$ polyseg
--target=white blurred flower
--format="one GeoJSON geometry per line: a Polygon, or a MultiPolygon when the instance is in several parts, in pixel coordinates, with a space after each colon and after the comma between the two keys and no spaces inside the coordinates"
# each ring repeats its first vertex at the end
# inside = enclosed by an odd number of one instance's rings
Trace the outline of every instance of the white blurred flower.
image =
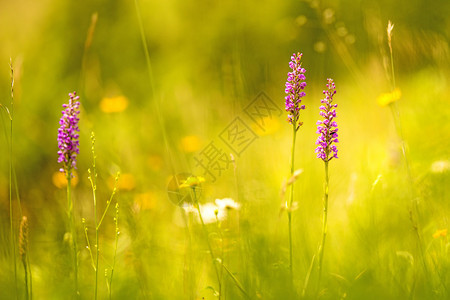
{"type": "Polygon", "coordinates": [[[450,170],[450,161],[446,160],[439,160],[441,161],[436,161],[432,163],[431,168],[430,168],[432,173],[442,173],[450,170]]]}
{"type": "Polygon", "coordinates": [[[216,199],[215,202],[218,207],[222,209],[232,209],[239,210],[241,205],[230,198],[224,198],[222,199],[216,199]]]}
{"type": "Polygon", "coordinates": [[[226,212],[221,208],[212,203],[207,203],[203,205],[200,205],[200,209],[204,223],[207,224],[214,223],[218,220],[221,221],[225,219],[226,217],[226,212]],[[216,213],[217,215],[217,220],[216,217],[216,213]]]}
{"type": "Polygon", "coordinates": [[[191,204],[189,203],[183,202],[183,205],[182,203],[181,207],[186,213],[198,213],[197,209],[191,204]]]}
{"type": "MultiPolygon", "coordinates": [[[[200,210],[203,220],[205,224],[215,223],[218,219],[219,221],[223,221],[226,217],[226,213],[225,209],[218,206],[213,203],[208,203],[204,204],[199,204],[200,210]],[[217,214],[217,220],[216,218],[216,212],[217,214]]],[[[201,222],[199,216],[198,211],[196,207],[190,204],[183,204],[182,209],[188,214],[193,214],[195,219],[199,223],[201,222]]]]}

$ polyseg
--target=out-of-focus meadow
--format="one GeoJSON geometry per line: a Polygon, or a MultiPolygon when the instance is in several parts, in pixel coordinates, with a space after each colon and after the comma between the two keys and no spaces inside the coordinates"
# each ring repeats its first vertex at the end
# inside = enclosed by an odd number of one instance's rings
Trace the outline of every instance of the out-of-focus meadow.
{"type": "MultiPolygon", "coordinates": [[[[18,245],[21,214],[29,218],[28,256],[32,279],[32,294],[35,299],[70,299],[73,294],[73,272],[68,224],[65,180],[57,161],[57,131],[63,103],[68,101],[67,93],[76,91],[80,98],[80,151],[73,190],[79,253],[79,288],[82,300],[94,297],[95,277],[81,219],[85,219],[92,246],[95,232],[92,192],[87,171],[92,168],[91,131],[96,133],[98,213],[102,213],[111,194],[117,170],[121,172],[117,192],[100,229],[99,299],[107,299],[115,244],[115,202],[119,202],[119,237],[111,291],[111,299],[217,299],[218,284],[204,231],[219,262],[222,285],[220,299],[439,299],[450,298],[450,263],[448,234],[450,209],[450,71],[450,1],[386,1],[176,1],[17,1],[0,1],[0,104],[11,109],[10,57],[14,71],[13,153],[12,199],[15,238],[18,245]],[[321,241],[324,164],[314,153],[321,94],[329,77],[335,79],[339,130],[339,158],[330,161],[329,219],[322,280],[317,290],[317,263],[311,263],[321,241]],[[300,119],[304,123],[297,135],[295,168],[304,170],[295,183],[296,208],[293,212],[293,285],[290,281],[288,225],[285,204],[288,196],[280,197],[283,184],[289,177],[292,126],[285,121],[284,90],[291,54],[302,51],[307,85],[300,119]],[[185,173],[205,176],[198,200],[205,206],[205,227],[201,226],[195,213],[184,212],[169,195],[177,190],[169,183],[175,174],[185,173]],[[394,23],[392,42],[396,85],[402,95],[390,105],[379,105],[380,96],[393,90],[386,30],[389,19],[394,23]],[[198,163],[214,144],[222,157],[221,171],[211,164],[205,175],[198,163]],[[263,119],[246,114],[261,97],[275,109],[263,119]],[[236,121],[246,125],[247,135],[235,149],[229,135],[236,121]],[[216,199],[231,198],[241,207],[223,210],[212,206],[216,199]],[[410,220],[417,202],[418,222],[410,220]],[[147,65],[142,28],[150,60],[147,65]],[[402,139],[405,144],[407,163],[402,152],[402,139]],[[401,130],[396,130],[396,120],[401,120],[401,130]],[[214,208],[220,209],[216,222],[214,208]]],[[[0,299],[25,299],[23,267],[16,247],[16,289],[10,231],[9,118],[4,109],[0,111],[0,299]]]]}

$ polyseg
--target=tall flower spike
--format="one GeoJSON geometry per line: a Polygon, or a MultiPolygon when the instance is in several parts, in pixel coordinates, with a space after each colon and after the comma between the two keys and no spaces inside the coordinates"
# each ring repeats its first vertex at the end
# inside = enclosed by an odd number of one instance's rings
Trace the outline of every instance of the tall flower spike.
{"type": "Polygon", "coordinates": [[[304,74],[306,71],[302,66],[301,60],[302,56],[302,53],[294,53],[291,57],[291,61],[289,62],[289,66],[293,71],[288,73],[287,81],[285,85],[285,92],[287,95],[285,98],[285,109],[288,113],[288,122],[294,125],[297,131],[302,124],[302,122],[299,122],[299,116],[300,110],[305,109],[305,105],[301,105],[302,98],[307,94],[303,91],[306,86],[306,78],[304,74]]]}
{"type": "Polygon", "coordinates": [[[79,153],[79,128],[78,128],[80,108],[79,96],[76,96],[76,92],[69,93],[69,104],[63,104],[62,116],[59,122],[60,126],[58,130],[58,146],[59,150],[58,153],[58,163],[63,163],[63,167],[59,170],[67,175],[73,176],[72,171],[76,166],[76,160],[79,153]]]}
{"type": "Polygon", "coordinates": [[[321,100],[322,105],[320,107],[320,115],[325,119],[322,121],[318,120],[317,125],[317,132],[319,136],[316,143],[318,146],[315,151],[317,153],[317,157],[325,161],[329,161],[333,158],[338,158],[337,153],[338,151],[336,145],[333,144],[338,142],[338,130],[336,121],[333,120],[336,118],[336,110],[337,104],[332,104],[333,100],[333,96],[336,94],[335,85],[332,79],[329,78],[326,86],[328,90],[324,90],[325,98],[321,100]]]}

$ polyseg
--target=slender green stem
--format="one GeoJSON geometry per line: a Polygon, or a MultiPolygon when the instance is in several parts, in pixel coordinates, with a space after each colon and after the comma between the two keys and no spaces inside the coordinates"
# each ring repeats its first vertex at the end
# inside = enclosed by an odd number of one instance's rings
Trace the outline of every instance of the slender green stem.
{"type": "Polygon", "coordinates": [[[325,188],[323,204],[323,218],[322,239],[321,244],[319,250],[319,266],[318,264],[319,271],[317,287],[317,292],[319,291],[320,287],[323,265],[324,250],[327,232],[328,207],[328,200],[329,186],[328,161],[325,161],[325,188]]]}
{"type": "Polygon", "coordinates": [[[18,186],[17,177],[14,165],[13,166],[12,170],[13,176],[14,187],[16,194],[17,205],[19,213],[19,217],[22,218],[23,215],[21,205],[20,196],[18,186]]]}
{"type": "Polygon", "coordinates": [[[231,278],[232,278],[236,285],[243,294],[249,299],[250,299],[250,297],[243,287],[242,285],[233,273],[222,263],[222,266],[231,278]]]}
{"type": "MultiPolygon", "coordinates": [[[[209,235],[205,224],[203,219],[197,197],[196,192],[196,187],[192,187],[192,189],[194,197],[194,202],[199,214],[199,216],[202,226],[203,230],[207,243],[212,262],[213,262],[214,267],[219,287],[219,291],[221,291],[221,283],[219,271],[217,267],[217,261],[212,250],[212,248],[211,244],[209,240],[209,235]]],[[[219,300],[221,299],[221,295],[219,292],[218,298],[219,300]]]]}
{"type": "MultiPolygon", "coordinates": [[[[97,299],[98,287],[98,278],[99,258],[99,231],[97,227],[96,230],[96,245],[95,243],[96,255],[95,274],[95,294],[94,299],[97,299]]],[[[94,195],[94,222],[96,225],[97,221],[97,215],[96,198],[94,195]]],[[[95,191],[94,194],[95,196],[95,191]]]]}
{"type": "Polygon", "coordinates": [[[145,55],[148,72],[149,80],[151,89],[154,97],[156,93],[154,82],[152,69],[150,57],[149,53],[146,39],[144,29],[143,23],[138,2],[138,0],[135,0],[135,6],[139,25],[141,38],[143,44],[144,50],[144,55],[145,55]]]}
{"type": "Polygon", "coordinates": [[[218,217],[218,211],[216,211],[216,219],[217,229],[218,231],[221,244],[221,248],[220,259],[222,266],[221,270],[220,271],[220,282],[219,286],[220,290],[219,289],[219,294],[222,294],[222,290],[221,289],[223,285],[222,283],[223,279],[223,273],[224,269],[223,265],[224,261],[224,238],[221,227],[221,224],[218,217]]]}
{"type": "Polygon", "coordinates": [[[89,252],[91,260],[91,264],[94,269],[95,269],[95,264],[92,252],[89,238],[88,233],[88,229],[85,223],[85,219],[83,218],[82,217],[82,221],[84,228],[85,236],[87,244],[87,248],[89,252]]]}
{"type": "Polygon", "coordinates": [[[186,256],[187,264],[185,261],[184,273],[187,267],[187,274],[188,275],[184,274],[184,281],[185,281],[184,285],[186,290],[186,284],[189,291],[189,299],[195,299],[194,280],[194,274],[192,269],[192,265],[193,260],[192,256],[193,252],[192,247],[192,240],[190,226],[190,217],[183,208],[180,208],[183,219],[185,224],[187,245],[186,248],[186,256]]]}
{"type": "Polygon", "coordinates": [[[16,292],[16,297],[18,297],[17,272],[16,249],[16,242],[15,235],[13,217],[14,219],[13,212],[12,189],[12,180],[13,164],[12,159],[13,161],[13,138],[12,140],[13,132],[13,122],[11,117],[10,124],[10,131],[9,160],[10,158],[9,167],[9,199],[10,221],[10,232],[11,246],[13,255],[14,275],[15,288],[16,292]]]}
{"type": "Polygon", "coordinates": [[[396,88],[395,74],[394,69],[393,55],[392,46],[391,42],[389,42],[390,55],[391,69],[392,82],[393,90],[396,88]]]}
{"type": "Polygon", "coordinates": [[[28,280],[27,264],[26,259],[21,262],[23,262],[24,272],[25,288],[26,298],[24,299],[30,299],[29,291],[28,280]]]}
{"type": "MultiPolygon", "coordinates": [[[[292,207],[294,196],[294,181],[290,186],[290,195],[288,208],[287,212],[288,216],[288,222],[289,244],[289,267],[291,279],[291,282],[293,282],[293,256],[292,233],[292,207]]],[[[290,172],[291,178],[294,174],[295,168],[295,146],[297,130],[296,129],[296,124],[293,124],[293,138],[291,152],[291,167],[290,172]]]]}
{"type": "Polygon", "coordinates": [[[163,139],[167,154],[170,160],[170,166],[174,177],[176,173],[169,145],[169,141],[167,131],[164,125],[163,117],[158,99],[157,100],[155,86],[152,66],[146,38],[145,36],[145,32],[142,18],[139,5],[137,0],[135,0],[136,13],[138,21],[141,39],[144,50],[144,52],[147,68],[149,81],[154,103],[157,118],[161,131],[163,139]]]}
{"type": "Polygon", "coordinates": [[[15,288],[16,294],[16,298],[18,298],[18,291],[17,268],[16,242],[15,238],[14,225],[13,217],[14,219],[13,208],[12,192],[13,162],[13,127],[14,105],[14,75],[12,63],[12,59],[10,57],[10,70],[11,84],[10,89],[11,93],[10,112],[5,108],[8,111],[10,119],[10,125],[9,148],[9,198],[10,220],[10,235],[12,251],[13,255],[14,275],[15,288]]]}
{"type": "Polygon", "coordinates": [[[79,295],[78,284],[78,264],[77,241],[77,237],[76,233],[75,222],[73,202],[71,194],[71,172],[67,170],[66,174],[67,182],[67,194],[69,221],[69,225],[72,237],[73,258],[74,270],[74,282],[75,296],[77,299],[79,295]]]}
{"type": "Polygon", "coordinates": [[[115,181],[116,180],[114,188],[109,200],[107,201],[107,205],[105,209],[99,222],[96,227],[96,231],[100,227],[109,208],[113,198],[115,195],[117,191],[117,185],[116,187],[120,174],[121,173],[117,173],[115,181]]]}
{"type": "Polygon", "coordinates": [[[109,299],[111,300],[112,298],[112,283],[113,277],[116,261],[117,252],[118,246],[118,238],[120,233],[118,225],[119,217],[119,203],[116,203],[116,214],[114,219],[115,221],[116,230],[115,239],[115,245],[114,252],[113,263],[111,269],[111,274],[109,284],[109,299]]]}
{"type": "MultiPolygon", "coordinates": [[[[95,160],[96,160],[94,144],[95,138],[93,132],[91,137],[92,141],[92,145],[93,163],[93,170],[89,177],[91,184],[93,196],[94,213],[95,235],[95,254],[96,252],[95,259],[95,268],[94,266],[95,274],[95,286],[94,299],[97,299],[98,289],[98,278],[99,256],[99,226],[97,223],[97,207],[96,188],[97,190],[96,181],[97,175],[96,171],[96,167],[95,160]]],[[[104,212],[106,213],[107,208],[104,212]]]]}
{"type": "Polygon", "coordinates": [[[302,298],[304,298],[306,294],[308,287],[310,278],[313,268],[315,261],[316,256],[314,255],[313,255],[308,271],[305,278],[304,286],[302,292],[302,298]]]}
{"type": "MultiPolygon", "coordinates": [[[[94,299],[97,299],[98,283],[98,259],[99,251],[98,234],[99,228],[97,225],[97,173],[95,169],[95,161],[94,142],[94,138],[92,134],[92,147],[93,163],[92,167],[93,171],[89,170],[89,179],[91,183],[92,191],[92,197],[94,200],[94,213],[95,235],[95,266],[94,264],[95,278],[94,299]]],[[[92,257],[92,251],[91,253],[91,259],[92,257]]],[[[87,234],[86,237],[87,239],[87,234]]]]}
{"type": "Polygon", "coordinates": [[[32,293],[32,275],[30,262],[29,257],[29,255],[27,255],[26,260],[26,265],[27,265],[29,281],[28,281],[29,299],[31,300],[33,298],[32,293]]]}
{"type": "MultiPolygon", "coordinates": [[[[23,215],[22,212],[19,192],[16,174],[13,161],[13,126],[14,104],[14,71],[12,63],[12,58],[10,58],[10,78],[11,82],[10,89],[10,110],[4,105],[0,104],[0,108],[4,109],[8,116],[10,121],[10,125],[9,140],[7,130],[5,125],[5,136],[9,145],[9,188],[10,222],[11,245],[13,254],[14,273],[14,277],[16,294],[16,298],[20,297],[19,296],[18,291],[17,268],[16,239],[14,227],[14,215],[12,193],[13,180],[14,182],[14,188],[16,193],[17,205],[19,213],[21,219],[23,215]]],[[[30,281],[29,279],[30,293],[31,291],[31,277],[32,279],[31,270],[29,267],[29,260],[27,255],[27,262],[29,275],[30,281]]]]}

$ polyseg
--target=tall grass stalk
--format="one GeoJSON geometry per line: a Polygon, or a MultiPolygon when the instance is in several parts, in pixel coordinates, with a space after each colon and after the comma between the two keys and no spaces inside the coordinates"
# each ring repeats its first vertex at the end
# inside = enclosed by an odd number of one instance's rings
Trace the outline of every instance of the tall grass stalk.
{"type": "MultiPolygon", "coordinates": [[[[428,269],[425,257],[423,246],[422,236],[420,224],[420,213],[418,205],[418,200],[415,192],[414,191],[414,182],[411,170],[407,153],[405,140],[403,134],[402,124],[398,107],[396,101],[391,101],[389,105],[393,118],[398,137],[400,140],[402,154],[405,164],[410,190],[411,203],[410,214],[410,219],[417,241],[419,253],[426,277],[428,276],[428,269]]],[[[391,83],[393,92],[396,89],[395,71],[394,64],[392,42],[392,33],[394,26],[389,20],[387,30],[388,43],[390,55],[391,83]]]]}
{"type": "Polygon", "coordinates": [[[316,255],[313,255],[309,268],[306,275],[304,284],[302,292],[302,298],[305,298],[309,284],[310,279],[312,271],[313,271],[314,263],[315,263],[316,255]]]}
{"type": "Polygon", "coordinates": [[[158,98],[156,96],[156,91],[155,86],[152,66],[147,41],[145,36],[145,32],[139,4],[137,0],[135,0],[135,6],[139,27],[141,39],[144,51],[150,86],[152,91],[153,101],[157,118],[161,131],[166,152],[170,161],[170,165],[172,173],[172,177],[176,175],[174,164],[170,150],[167,131],[164,125],[164,119],[161,110],[158,98]]]}
{"type": "MultiPolygon", "coordinates": [[[[248,269],[249,270],[246,259],[244,259],[245,251],[242,233],[242,228],[241,223],[240,214],[238,214],[238,219],[237,223],[238,231],[237,235],[238,237],[237,244],[238,242],[239,255],[238,253],[239,260],[239,264],[241,272],[243,275],[243,281],[244,283],[248,288],[249,284],[248,280],[250,276],[248,269]]],[[[233,165],[234,182],[235,194],[236,202],[240,203],[240,199],[239,197],[240,193],[238,176],[237,167],[237,163],[234,155],[230,153],[230,158],[233,165]]],[[[245,289],[241,283],[241,289],[246,295],[245,289]]]]}
{"type": "MultiPolygon", "coordinates": [[[[89,250],[93,268],[95,273],[94,299],[98,299],[98,281],[99,259],[100,250],[99,239],[99,233],[100,227],[104,219],[114,197],[117,191],[117,184],[120,176],[120,172],[116,173],[115,183],[110,198],[107,202],[106,207],[99,221],[98,222],[97,205],[97,175],[96,164],[95,141],[95,135],[93,131],[91,134],[91,142],[92,148],[91,148],[93,160],[92,166],[92,170],[88,169],[89,176],[88,178],[91,184],[93,196],[94,219],[95,233],[95,242],[94,246],[95,250],[95,257],[92,253],[91,246],[89,239],[87,231],[89,231],[85,225],[85,235],[87,243],[88,250],[89,250]]],[[[109,291],[109,295],[111,298],[111,289],[112,277],[114,268],[117,249],[118,237],[118,203],[116,203],[116,215],[114,219],[116,224],[115,239],[114,261],[113,262],[112,269],[111,278],[109,282],[107,281],[109,291]]]]}
{"type": "Polygon", "coordinates": [[[85,84],[86,74],[88,59],[88,53],[93,41],[94,34],[95,32],[98,19],[98,12],[94,12],[91,16],[91,21],[88,29],[87,34],[84,45],[81,63],[80,79],[79,84],[79,94],[83,96],[85,93],[85,84]]]}
{"type": "MultiPolygon", "coordinates": [[[[221,259],[217,258],[216,261],[221,264],[220,279],[222,283],[224,278],[224,269],[233,281],[238,289],[241,291],[244,296],[248,299],[250,298],[248,294],[244,288],[242,284],[237,278],[229,269],[224,263],[225,258],[224,257],[224,237],[222,227],[222,225],[218,217],[218,210],[215,211],[216,218],[216,222],[220,240],[221,240],[221,259]]],[[[223,288],[223,283],[222,284],[222,290],[223,288]]]]}
{"type": "Polygon", "coordinates": [[[217,209],[215,210],[216,222],[217,228],[220,240],[220,259],[217,258],[218,262],[219,260],[222,266],[220,270],[220,280],[219,278],[220,283],[219,288],[220,286],[219,294],[222,294],[223,278],[224,278],[223,274],[224,268],[224,236],[222,230],[222,225],[219,219],[218,215],[219,211],[217,209]]]}
{"type": "Polygon", "coordinates": [[[12,195],[13,157],[13,128],[14,106],[14,72],[12,64],[12,60],[10,57],[10,62],[11,92],[11,99],[9,115],[10,119],[9,154],[9,201],[10,223],[10,235],[12,251],[13,255],[14,277],[14,281],[16,293],[16,297],[18,297],[17,267],[16,248],[16,242],[13,217],[14,218],[13,210],[12,195]]]}
{"type": "Polygon", "coordinates": [[[92,252],[92,250],[88,234],[88,227],[87,227],[85,218],[82,218],[82,222],[84,230],[86,242],[87,242],[87,246],[86,246],[88,250],[90,255],[91,263],[92,266],[95,270],[95,261],[92,252]]]}
{"type": "Polygon", "coordinates": [[[195,299],[194,280],[194,274],[192,266],[193,266],[193,259],[192,240],[190,226],[190,217],[182,207],[180,207],[180,211],[185,225],[186,243],[185,253],[184,272],[184,277],[183,275],[184,283],[184,287],[185,293],[189,293],[189,299],[193,300],[195,299]]]}
{"type": "Polygon", "coordinates": [[[118,240],[120,233],[118,222],[119,222],[119,203],[117,202],[115,207],[116,211],[114,219],[115,225],[115,242],[114,251],[113,262],[111,268],[111,274],[109,280],[108,288],[109,292],[109,299],[111,300],[112,298],[112,284],[115,267],[117,254],[118,244],[118,240]]]}
{"type": "Polygon", "coordinates": [[[96,195],[97,187],[97,175],[96,166],[95,143],[95,135],[92,131],[91,137],[93,162],[92,167],[92,173],[90,168],[88,171],[93,195],[94,217],[94,223],[96,228],[95,233],[95,264],[94,268],[95,272],[95,282],[94,299],[97,299],[98,289],[98,277],[99,255],[99,232],[97,224],[97,199],[96,195]]]}
{"type": "Polygon", "coordinates": [[[14,106],[14,71],[12,63],[12,58],[10,58],[10,79],[11,83],[10,88],[10,110],[7,106],[0,104],[0,108],[3,108],[8,117],[10,123],[9,130],[4,126],[6,140],[7,140],[9,156],[9,207],[10,229],[10,240],[11,252],[13,257],[14,283],[15,290],[16,294],[16,298],[19,297],[18,291],[17,270],[16,238],[14,226],[14,216],[13,193],[13,184],[15,189],[17,202],[20,218],[22,218],[22,212],[18,187],[16,175],[13,160],[13,128],[14,106]]]}
{"type": "Polygon", "coordinates": [[[198,187],[195,185],[191,187],[191,190],[193,194],[193,198],[195,207],[197,209],[201,223],[204,235],[207,242],[209,253],[213,264],[217,279],[219,290],[218,299],[220,300],[222,295],[221,294],[221,279],[219,271],[217,265],[217,259],[215,258],[209,238],[209,234],[203,219],[201,212],[200,206],[198,201],[196,189],[198,187]]]}
{"type": "Polygon", "coordinates": [[[117,187],[120,176],[120,172],[117,172],[116,174],[115,181],[114,185],[113,190],[108,201],[107,200],[107,205],[96,227],[96,229],[97,231],[100,227],[103,221],[110,206],[113,199],[117,192],[117,187]]]}
{"type": "MultiPolygon", "coordinates": [[[[223,271],[225,270],[229,275],[237,287],[243,294],[246,298],[250,298],[248,294],[240,282],[236,277],[223,263],[223,245],[222,246],[222,258],[215,257],[209,238],[209,234],[203,219],[197,194],[197,189],[200,183],[204,181],[204,178],[200,177],[190,176],[184,183],[179,186],[182,187],[190,187],[191,192],[194,206],[197,210],[201,224],[204,235],[207,243],[209,252],[214,268],[218,284],[218,292],[213,288],[215,294],[219,300],[222,298],[222,287],[223,271]],[[217,264],[220,264],[222,268],[220,272],[217,264]]],[[[219,234],[223,244],[223,236],[220,228],[218,216],[218,211],[215,211],[217,224],[219,227],[219,234]]]]}

